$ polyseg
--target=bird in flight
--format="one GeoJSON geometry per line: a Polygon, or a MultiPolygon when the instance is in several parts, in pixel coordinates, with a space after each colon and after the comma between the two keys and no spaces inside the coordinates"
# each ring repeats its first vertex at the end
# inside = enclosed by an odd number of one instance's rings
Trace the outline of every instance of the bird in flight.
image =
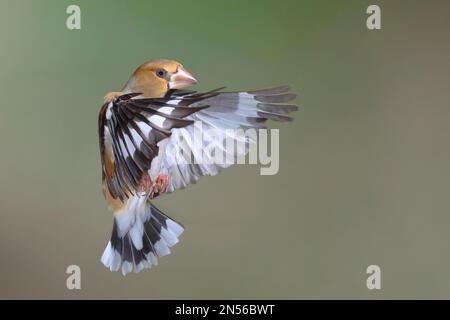
{"type": "Polygon", "coordinates": [[[100,261],[112,271],[122,270],[124,275],[132,271],[137,272],[158,264],[158,258],[170,254],[170,248],[176,244],[184,229],[182,225],[167,216],[152,204],[151,200],[196,182],[203,176],[214,176],[223,168],[230,166],[231,162],[215,161],[213,153],[206,150],[220,150],[230,153],[224,146],[226,140],[241,142],[240,147],[232,148],[233,159],[248,154],[250,143],[256,143],[251,138],[233,133],[233,129],[264,129],[263,123],[268,119],[283,122],[293,120],[287,114],[298,109],[296,105],[286,103],[296,98],[287,85],[254,91],[228,92],[221,88],[203,93],[185,90],[198,82],[180,63],[172,60],[151,60],[138,67],[120,92],[107,93],[99,115],[99,137],[102,171],[102,190],[107,203],[114,215],[112,234],[100,261]],[[189,151],[192,161],[188,161],[179,153],[182,145],[184,152],[189,151]],[[197,129],[205,136],[203,140],[192,139],[197,129]],[[213,136],[207,133],[213,130],[223,134],[213,136]]]}

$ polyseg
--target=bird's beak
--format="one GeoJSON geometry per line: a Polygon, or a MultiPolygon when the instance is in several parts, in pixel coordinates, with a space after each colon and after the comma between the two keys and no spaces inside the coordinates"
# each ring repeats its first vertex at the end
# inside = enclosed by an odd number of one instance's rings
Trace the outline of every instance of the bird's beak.
{"type": "Polygon", "coordinates": [[[179,89],[184,88],[197,83],[198,82],[196,78],[191,75],[193,74],[190,73],[185,69],[181,66],[179,66],[176,72],[171,75],[169,82],[169,88],[172,89],[179,89]]]}

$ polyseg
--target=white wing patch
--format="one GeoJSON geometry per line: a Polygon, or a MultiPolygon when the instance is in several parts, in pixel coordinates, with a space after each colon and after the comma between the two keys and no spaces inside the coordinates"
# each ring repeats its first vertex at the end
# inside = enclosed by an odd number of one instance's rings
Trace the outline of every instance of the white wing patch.
{"type": "Polygon", "coordinates": [[[136,130],[132,128],[129,128],[129,129],[136,144],[139,146],[143,140],[142,138],[136,130]]]}
{"type": "Polygon", "coordinates": [[[160,107],[162,108],[158,109],[158,111],[165,114],[170,115],[175,108],[173,107],[160,107]]]}
{"type": "Polygon", "coordinates": [[[148,118],[149,122],[150,121],[156,125],[160,127],[163,127],[163,123],[165,119],[164,117],[157,115],[153,115],[148,118]]]}
{"type": "Polygon", "coordinates": [[[148,137],[152,128],[144,122],[139,121],[135,123],[137,124],[137,125],[143,134],[144,136],[148,137]]]}

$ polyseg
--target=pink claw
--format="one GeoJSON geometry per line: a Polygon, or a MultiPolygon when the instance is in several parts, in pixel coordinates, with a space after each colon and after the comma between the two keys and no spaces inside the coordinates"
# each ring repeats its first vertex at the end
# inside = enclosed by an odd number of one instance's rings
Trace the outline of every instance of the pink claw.
{"type": "Polygon", "coordinates": [[[149,194],[149,198],[152,199],[166,192],[168,187],[169,181],[169,176],[165,174],[161,174],[159,175],[158,175],[155,181],[151,186],[151,188],[149,194]]]}

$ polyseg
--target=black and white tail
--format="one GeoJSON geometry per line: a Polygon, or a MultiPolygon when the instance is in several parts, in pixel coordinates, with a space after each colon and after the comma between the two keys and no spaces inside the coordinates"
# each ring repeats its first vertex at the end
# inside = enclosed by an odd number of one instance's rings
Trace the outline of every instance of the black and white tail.
{"type": "Polygon", "coordinates": [[[181,225],[170,218],[149,202],[141,199],[134,201],[127,205],[125,210],[115,216],[111,238],[101,258],[101,262],[112,271],[118,271],[121,267],[123,276],[132,271],[137,273],[146,268],[150,268],[158,264],[158,258],[170,254],[170,247],[174,246],[179,240],[178,239],[184,229],[181,225]]]}

